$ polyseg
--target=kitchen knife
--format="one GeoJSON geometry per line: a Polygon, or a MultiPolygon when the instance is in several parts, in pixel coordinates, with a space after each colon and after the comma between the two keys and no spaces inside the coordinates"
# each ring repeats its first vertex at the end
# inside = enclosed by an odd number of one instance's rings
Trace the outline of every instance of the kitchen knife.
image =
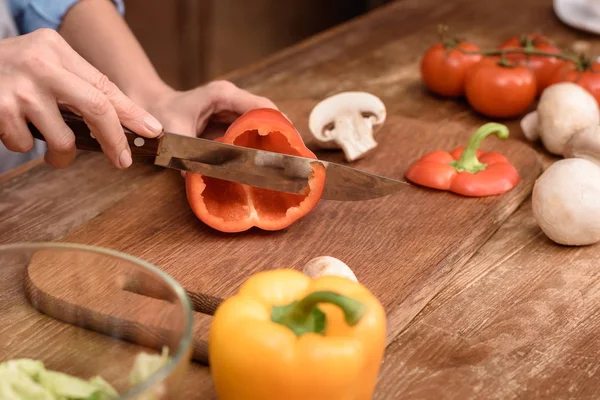
{"type": "MultiPolygon", "coordinates": [[[[282,192],[300,194],[307,189],[309,176],[312,172],[311,165],[322,164],[326,171],[326,180],[322,198],[330,200],[345,201],[367,200],[389,195],[410,185],[403,181],[377,175],[346,166],[321,160],[288,155],[227,144],[205,139],[165,132],[156,139],[144,138],[123,127],[133,156],[154,157],[154,164],[163,167],[196,173],[215,178],[282,192]]],[[[64,119],[75,135],[77,149],[92,151],[102,151],[100,144],[92,135],[89,128],[81,117],[68,111],[61,111],[64,119]]],[[[29,128],[35,138],[45,140],[41,133],[33,124],[29,123],[29,128]]]]}

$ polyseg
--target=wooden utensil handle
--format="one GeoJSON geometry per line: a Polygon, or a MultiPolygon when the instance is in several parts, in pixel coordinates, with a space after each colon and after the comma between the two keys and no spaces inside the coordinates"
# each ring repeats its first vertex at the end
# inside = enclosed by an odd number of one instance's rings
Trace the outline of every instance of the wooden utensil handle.
{"type": "MultiPolygon", "coordinates": [[[[71,129],[75,136],[77,149],[89,151],[102,151],[100,144],[92,135],[90,130],[83,118],[69,111],[61,110],[61,113],[65,122],[71,129]]],[[[130,147],[133,156],[141,156],[154,157],[158,155],[161,137],[152,139],[139,136],[127,128],[123,127],[124,132],[130,147]]],[[[28,127],[34,137],[41,140],[46,141],[41,132],[29,121],[28,127]]]]}

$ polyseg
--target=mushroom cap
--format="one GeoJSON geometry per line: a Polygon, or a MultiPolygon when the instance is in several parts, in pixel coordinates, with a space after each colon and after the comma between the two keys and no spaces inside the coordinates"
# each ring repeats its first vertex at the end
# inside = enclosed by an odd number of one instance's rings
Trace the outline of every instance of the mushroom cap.
{"type": "Polygon", "coordinates": [[[532,201],[533,215],[541,229],[550,239],[559,244],[573,246],[588,245],[600,241],[600,167],[589,160],[574,158],[560,160],[551,165],[536,181],[532,193],[532,201]]]}
{"type": "Polygon", "coordinates": [[[547,150],[556,155],[563,155],[566,143],[576,132],[587,127],[598,125],[600,121],[600,112],[596,100],[587,90],[576,84],[569,82],[561,82],[550,86],[544,90],[540,98],[537,109],[538,115],[538,127],[541,140],[547,150]]]}
{"type": "Polygon", "coordinates": [[[372,128],[374,132],[385,122],[386,116],[386,108],[383,102],[376,96],[368,92],[354,91],[340,92],[321,101],[314,106],[309,116],[309,128],[311,132],[318,141],[326,143],[332,140],[327,133],[335,129],[334,122],[336,116],[344,114],[349,114],[353,113],[371,119],[372,128]]]}
{"type": "Polygon", "coordinates": [[[600,126],[590,126],[574,134],[567,143],[565,147],[564,156],[566,158],[581,158],[586,159],[595,163],[600,167],[600,126]]]}
{"type": "Polygon", "coordinates": [[[357,278],[351,269],[342,261],[336,258],[328,256],[321,256],[312,259],[306,263],[303,269],[303,273],[312,278],[316,278],[322,276],[339,276],[358,282],[357,278]]]}
{"type": "Polygon", "coordinates": [[[595,1],[584,1],[562,0],[553,0],[553,9],[558,19],[565,24],[571,27],[595,34],[600,34],[600,30],[597,23],[597,16],[600,11],[600,5],[595,1]]]}

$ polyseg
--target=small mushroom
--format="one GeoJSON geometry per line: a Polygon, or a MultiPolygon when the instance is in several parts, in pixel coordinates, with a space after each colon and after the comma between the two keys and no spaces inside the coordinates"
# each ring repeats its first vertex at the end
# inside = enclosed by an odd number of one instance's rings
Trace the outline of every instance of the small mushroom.
{"type": "Polygon", "coordinates": [[[330,149],[341,148],[344,153],[346,160],[351,162],[363,157],[370,151],[377,147],[377,143],[374,138],[374,134],[380,129],[386,118],[386,108],[382,101],[376,96],[369,93],[352,91],[339,93],[323,100],[314,106],[309,117],[309,128],[319,147],[330,149]]]}
{"type": "Polygon", "coordinates": [[[357,278],[351,269],[342,261],[336,258],[328,256],[321,256],[308,261],[303,268],[303,273],[312,278],[317,278],[321,276],[339,276],[358,282],[357,278]]]}
{"type": "Polygon", "coordinates": [[[536,110],[526,115],[521,121],[521,127],[526,138],[532,142],[540,138],[544,146],[549,152],[560,156],[564,154],[566,144],[573,135],[579,131],[594,126],[598,126],[600,122],[600,111],[594,97],[586,90],[580,86],[570,82],[562,82],[550,86],[543,91],[536,110]]]}
{"type": "Polygon", "coordinates": [[[593,162],[600,166],[600,126],[592,126],[578,132],[572,136],[565,146],[564,157],[567,158],[582,158],[593,162]]]}
{"type": "Polygon", "coordinates": [[[586,159],[574,158],[560,160],[551,165],[535,182],[532,194],[532,207],[534,217],[542,231],[553,241],[559,244],[571,246],[578,246],[589,245],[600,241],[600,166],[586,159]]]}

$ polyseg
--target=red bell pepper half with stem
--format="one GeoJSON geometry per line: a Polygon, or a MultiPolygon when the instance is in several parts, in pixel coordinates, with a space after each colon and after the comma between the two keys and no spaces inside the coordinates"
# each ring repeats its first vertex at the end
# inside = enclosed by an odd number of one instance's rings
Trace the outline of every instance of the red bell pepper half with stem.
{"type": "MultiPolygon", "coordinates": [[[[325,183],[325,170],[322,165],[312,166],[313,171],[309,179],[309,188],[306,194],[291,194],[259,188],[191,173],[186,173],[186,192],[188,201],[195,215],[206,224],[219,231],[232,233],[244,231],[254,227],[271,231],[284,229],[313,210],[321,198],[325,183]]],[[[229,144],[315,159],[317,158],[305,145],[299,133],[288,119],[279,111],[272,109],[255,109],[244,114],[234,121],[223,136],[216,140],[229,144]]]]}
{"type": "Polygon", "coordinates": [[[407,179],[418,185],[453,192],[464,196],[475,197],[498,195],[510,190],[518,184],[520,180],[519,173],[504,155],[496,152],[482,152],[479,148],[484,139],[494,132],[501,139],[508,139],[509,131],[506,126],[498,123],[487,123],[480,127],[472,136],[466,148],[459,147],[450,152],[439,150],[427,154],[409,167],[405,175],[407,179]]]}

